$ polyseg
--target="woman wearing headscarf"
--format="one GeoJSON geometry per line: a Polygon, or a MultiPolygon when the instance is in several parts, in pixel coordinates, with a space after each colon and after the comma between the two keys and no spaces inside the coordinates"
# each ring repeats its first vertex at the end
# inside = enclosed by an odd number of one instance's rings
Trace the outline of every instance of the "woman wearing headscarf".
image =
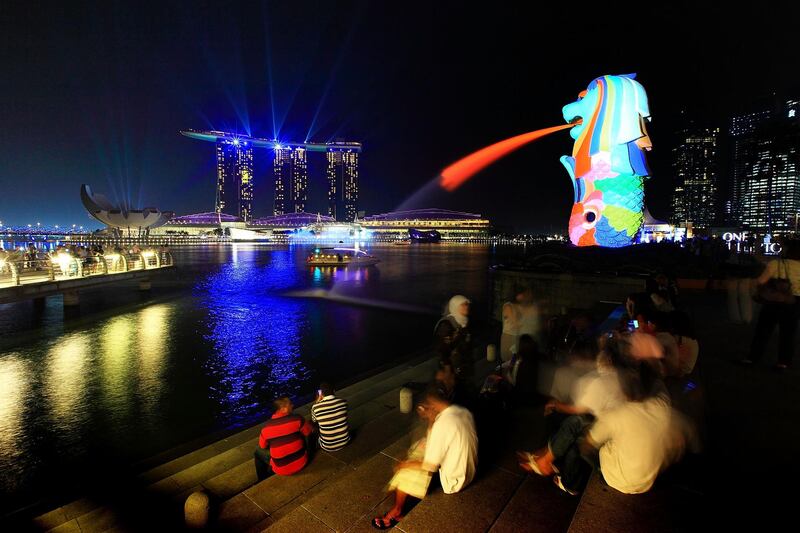
{"type": "Polygon", "coordinates": [[[441,362],[451,364],[459,379],[468,379],[473,375],[472,336],[469,325],[470,300],[462,295],[455,295],[449,301],[444,315],[436,325],[435,332],[436,349],[440,356],[441,362]]]}

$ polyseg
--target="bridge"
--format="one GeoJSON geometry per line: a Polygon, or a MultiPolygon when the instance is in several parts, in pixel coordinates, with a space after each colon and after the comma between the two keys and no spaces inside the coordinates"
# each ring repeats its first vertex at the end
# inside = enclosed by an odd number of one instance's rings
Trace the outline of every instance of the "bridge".
{"type": "Polygon", "coordinates": [[[79,304],[79,290],[98,287],[130,280],[138,280],[140,289],[150,289],[150,276],[156,272],[174,268],[174,262],[171,253],[162,251],[147,250],[140,252],[109,253],[81,258],[65,252],[49,254],[38,253],[34,256],[29,255],[0,257],[0,304],[33,299],[39,299],[58,294],[64,294],[64,306],[74,306],[79,304]]]}

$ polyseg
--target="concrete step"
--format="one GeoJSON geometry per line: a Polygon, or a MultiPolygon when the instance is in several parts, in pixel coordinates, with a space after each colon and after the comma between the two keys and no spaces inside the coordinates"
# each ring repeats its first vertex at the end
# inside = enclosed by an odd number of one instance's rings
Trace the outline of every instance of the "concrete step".
{"type": "MultiPolygon", "coordinates": [[[[521,475],[510,473],[495,466],[480,473],[472,483],[459,493],[447,495],[438,487],[434,489],[410,511],[398,525],[397,529],[407,533],[422,532],[445,532],[482,533],[489,530],[503,511],[524,479],[521,475]]],[[[388,511],[388,507],[380,511],[388,511]]]]}
{"type": "MultiPolygon", "coordinates": [[[[257,481],[252,463],[252,452],[255,448],[262,424],[242,430],[223,439],[143,472],[136,478],[156,492],[181,501],[193,491],[205,488],[212,494],[222,499],[226,499],[254,485],[257,481]]],[[[425,381],[431,377],[436,367],[436,358],[401,365],[384,371],[341,390],[337,394],[348,400],[350,425],[354,430],[399,406],[399,386],[408,381],[425,381]]],[[[100,503],[84,498],[38,516],[32,521],[38,530],[51,530],[63,525],[65,530],[78,525],[78,519],[91,513],[95,516],[107,516],[100,503]]],[[[295,409],[300,415],[310,416],[310,403],[295,409]]],[[[348,455],[349,462],[354,459],[348,455]]],[[[365,442],[359,449],[369,443],[365,442]]]]}
{"type": "Polygon", "coordinates": [[[571,497],[563,493],[553,484],[552,479],[538,476],[527,476],[514,493],[508,503],[490,529],[490,533],[514,533],[525,530],[533,530],[544,533],[550,532],[559,533],[567,531],[579,501],[578,497],[571,497]]]}
{"type": "Polygon", "coordinates": [[[659,478],[651,490],[646,493],[632,495],[620,493],[603,482],[599,473],[595,472],[591,477],[581,497],[568,531],[572,533],[595,533],[629,531],[646,531],[655,533],[681,531],[691,531],[700,526],[695,520],[704,514],[702,510],[703,504],[701,494],[690,492],[670,483],[669,479],[659,478]]]}
{"type": "MultiPolygon", "coordinates": [[[[381,450],[409,433],[413,420],[412,415],[403,415],[395,408],[368,421],[356,431],[350,445],[336,452],[326,452],[319,450],[305,469],[296,475],[286,477],[272,476],[234,496],[220,506],[218,527],[229,531],[235,523],[237,528],[246,525],[245,529],[272,526],[273,522],[294,512],[296,508],[340,478],[357,469],[364,471],[360,465],[380,455],[385,461],[394,462],[390,457],[380,454],[381,450]]],[[[386,494],[378,491],[382,499],[386,494]]],[[[384,478],[384,485],[389,478],[384,478]]]]}

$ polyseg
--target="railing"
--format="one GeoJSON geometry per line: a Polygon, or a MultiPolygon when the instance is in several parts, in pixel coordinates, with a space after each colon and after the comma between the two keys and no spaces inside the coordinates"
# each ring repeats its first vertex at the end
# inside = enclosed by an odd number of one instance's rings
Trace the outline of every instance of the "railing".
{"type": "Polygon", "coordinates": [[[47,255],[40,253],[33,257],[26,255],[0,258],[0,287],[16,286],[24,284],[85,278],[92,276],[122,273],[133,271],[157,269],[174,265],[172,254],[164,251],[146,250],[138,253],[109,253],[102,255],[93,255],[85,257],[78,257],[62,252],[47,255]]]}

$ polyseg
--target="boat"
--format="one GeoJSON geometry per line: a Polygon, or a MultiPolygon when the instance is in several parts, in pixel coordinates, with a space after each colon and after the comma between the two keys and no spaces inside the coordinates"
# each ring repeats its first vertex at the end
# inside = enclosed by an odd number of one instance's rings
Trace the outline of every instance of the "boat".
{"type": "Polygon", "coordinates": [[[364,251],[356,248],[347,248],[338,247],[334,248],[316,248],[313,253],[309,255],[306,262],[310,266],[330,266],[334,267],[343,266],[369,266],[374,265],[380,261],[377,257],[368,254],[364,251]]]}
{"type": "Polygon", "coordinates": [[[413,241],[424,243],[435,243],[441,241],[441,234],[436,230],[420,230],[412,228],[408,228],[409,238],[413,241]]]}

